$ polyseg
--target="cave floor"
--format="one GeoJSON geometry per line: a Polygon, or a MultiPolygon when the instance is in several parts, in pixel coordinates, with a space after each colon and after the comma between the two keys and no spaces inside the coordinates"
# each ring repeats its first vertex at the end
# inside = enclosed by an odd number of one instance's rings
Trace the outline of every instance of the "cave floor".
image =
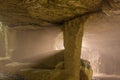
{"type": "MultiPolygon", "coordinates": [[[[0,75],[0,80],[14,80],[15,79],[11,79],[3,79],[3,77],[3,76],[7,76],[9,78],[11,78],[11,74],[14,78],[15,75],[19,75],[18,78],[19,78],[20,75],[23,79],[24,78],[23,80],[42,80],[40,79],[44,80],[48,80],[50,77],[50,75],[53,70],[54,69],[40,69],[36,68],[38,69],[30,67],[35,64],[31,63],[23,62],[25,63],[21,62],[17,62],[9,58],[5,57],[6,58],[0,58],[0,75]],[[3,75],[2,77],[1,75],[3,75]]],[[[16,79],[15,80],[16,80],[20,80],[22,79],[16,79]]]]}
{"type": "MultiPolygon", "coordinates": [[[[32,65],[34,65],[34,63],[29,62],[31,63],[26,62],[22,63],[24,62],[17,62],[13,60],[8,57],[3,57],[5,58],[0,58],[0,74],[1,72],[5,73],[3,72],[13,74],[19,74],[23,76],[29,78],[27,77],[31,76],[29,80],[34,80],[34,76],[35,77],[42,75],[40,74],[43,73],[48,75],[54,70],[52,69],[40,69],[36,68],[38,69],[32,68],[32,65]],[[25,75],[29,73],[31,75],[27,76],[29,75],[25,75]],[[35,76],[34,75],[35,73],[35,76]]],[[[93,77],[93,80],[120,80],[120,78],[117,78],[113,77],[115,78],[111,77],[93,77]]]]}

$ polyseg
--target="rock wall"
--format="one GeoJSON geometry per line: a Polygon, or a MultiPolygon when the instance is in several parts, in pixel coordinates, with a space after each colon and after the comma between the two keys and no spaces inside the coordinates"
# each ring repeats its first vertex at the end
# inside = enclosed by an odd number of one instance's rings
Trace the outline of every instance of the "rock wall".
{"type": "Polygon", "coordinates": [[[0,24],[0,57],[5,57],[7,54],[8,47],[7,42],[7,30],[9,28],[1,23],[0,24]]]}
{"type": "Polygon", "coordinates": [[[0,56],[6,56],[2,53],[5,53],[4,42],[4,36],[3,31],[2,24],[0,24],[0,56]]]}

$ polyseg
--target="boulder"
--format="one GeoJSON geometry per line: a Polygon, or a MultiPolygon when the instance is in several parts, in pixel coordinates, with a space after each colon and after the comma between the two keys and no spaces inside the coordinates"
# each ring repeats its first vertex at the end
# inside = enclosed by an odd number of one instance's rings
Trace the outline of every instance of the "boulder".
{"type": "MultiPolygon", "coordinates": [[[[93,71],[89,61],[81,59],[81,62],[80,65],[81,63],[80,70],[81,68],[80,73],[80,77],[81,75],[80,80],[92,80],[93,71]]],[[[64,77],[63,78],[64,74],[64,62],[61,62],[57,64],[56,67],[56,68],[53,74],[55,75],[50,76],[53,78],[50,80],[56,80],[57,78],[63,79],[64,77]]],[[[58,79],[58,80],[59,80],[60,79],[58,79]]]]}

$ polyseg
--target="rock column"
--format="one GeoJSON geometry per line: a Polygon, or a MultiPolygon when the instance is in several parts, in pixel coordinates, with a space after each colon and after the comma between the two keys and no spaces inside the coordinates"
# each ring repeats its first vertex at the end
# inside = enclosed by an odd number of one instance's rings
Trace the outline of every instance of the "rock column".
{"type": "Polygon", "coordinates": [[[79,80],[80,76],[79,77],[80,71],[80,59],[81,49],[82,39],[83,33],[84,21],[85,21],[84,17],[79,17],[81,18],[78,18],[71,20],[67,22],[65,22],[64,27],[65,27],[64,32],[64,40],[65,52],[64,56],[65,62],[64,66],[65,64],[64,68],[65,66],[65,80],[79,80]]]}

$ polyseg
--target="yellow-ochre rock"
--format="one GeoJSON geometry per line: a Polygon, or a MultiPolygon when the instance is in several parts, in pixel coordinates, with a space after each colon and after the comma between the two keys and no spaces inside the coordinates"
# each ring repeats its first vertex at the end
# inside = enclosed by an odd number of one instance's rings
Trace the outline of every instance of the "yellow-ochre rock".
{"type": "Polygon", "coordinates": [[[101,5],[102,0],[0,0],[0,21],[1,21],[8,25],[13,26],[19,25],[22,24],[22,25],[25,24],[43,24],[43,22],[48,22],[53,23],[58,22],[62,22],[66,20],[68,20],[75,17],[82,15],[88,12],[91,12],[99,10],[101,5]]]}
{"type": "MultiPolygon", "coordinates": [[[[93,71],[89,61],[81,59],[81,63],[79,64],[81,64],[80,69],[80,80],[92,80],[93,71]]],[[[55,71],[53,72],[51,76],[51,80],[64,80],[65,75],[64,66],[64,62],[61,62],[57,64],[56,67],[55,71]]]]}
{"type": "Polygon", "coordinates": [[[89,61],[81,59],[80,74],[80,80],[92,80],[93,71],[89,61]]]}

